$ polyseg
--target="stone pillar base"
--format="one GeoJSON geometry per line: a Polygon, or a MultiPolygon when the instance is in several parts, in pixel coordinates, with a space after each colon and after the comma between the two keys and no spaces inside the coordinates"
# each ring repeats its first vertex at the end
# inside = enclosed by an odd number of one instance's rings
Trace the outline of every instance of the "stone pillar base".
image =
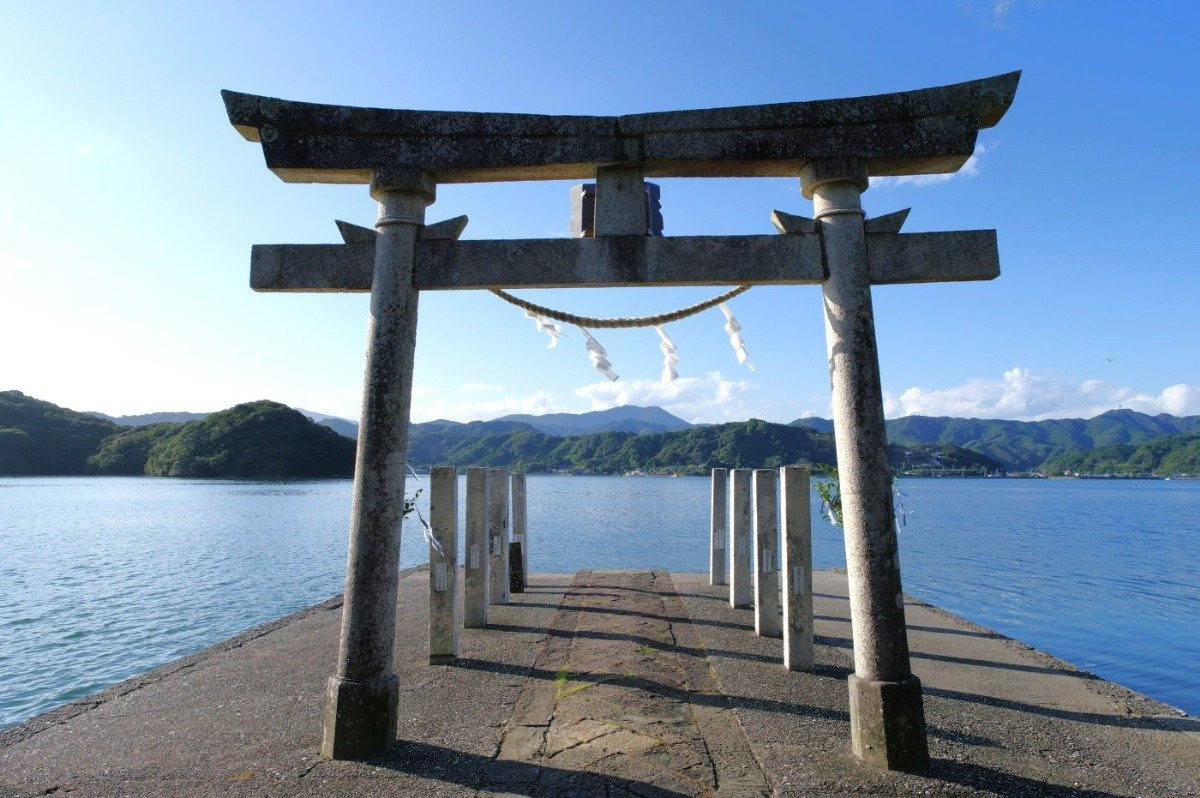
{"type": "Polygon", "coordinates": [[[334,676],[328,680],[321,753],[324,758],[336,760],[366,758],[384,753],[394,740],[397,721],[398,681],[393,675],[386,679],[375,681],[355,681],[334,676]]]}
{"type": "Polygon", "coordinates": [[[848,678],[852,748],[856,757],[866,764],[883,769],[913,772],[919,772],[928,768],[929,760],[920,680],[914,675],[900,682],[869,681],[852,674],[848,678]]]}

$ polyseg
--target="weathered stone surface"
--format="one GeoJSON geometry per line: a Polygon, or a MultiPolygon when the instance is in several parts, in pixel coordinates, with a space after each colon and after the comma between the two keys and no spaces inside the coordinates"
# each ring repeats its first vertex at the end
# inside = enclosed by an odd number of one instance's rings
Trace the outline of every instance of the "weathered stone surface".
{"type": "MultiPolygon", "coordinates": [[[[543,732],[554,717],[556,673],[571,661],[573,647],[597,636],[594,625],[574,636],[577,620],[590,613],[601,619],[650,606],[599,602],[602,584],[573,600],[564,595],[572,576],[533,574],[528,593],[494,611],[494,628],[463,633],[463,658],[456,667],[430,666],[420,640],[426,628],[427,573],[419,567],[400,579],[395,658],[401,704],[394,746],[382,757],[365,761],[318,761],[320,730],[314,722],[324,699],[329,660],[337,646],[340,597],[294,614],[0,732],[0,794],[190,798],[205,796],[319,798],[406,796],[468,797],[501,793],[554,796],[561,781],[601,776],[505,757],[509,744],[543,732]]],[[[678,594],[660,590],[661,610],[651,612],[675,644],[653,660],[686,673],[693,716],[714,763],[719,795],[753,795],[765,774],[776,796],[902,795],[971,796],[1187,796],[1200,784],[1200,721],[912,598],[907,606],[915,664],[925,696],[932,767],[921,775],[866,767],[849,755],[848,700],[845,678],[851,663],[845,576],[821,571],[814,576],[818,637],[814,673],[792,673],[778,668],[778,643],[746,632],[746,610],[728,608],[723,587],[709,587],[707,573],[670,575],[678,594]]],[[[662,795],[652,783],[612,777],[599,784],[597,795],[662,795]]],[[[647,638],[658,631],[636,627],[602,631],[647,638]]],[[[655,691],[655,680],[638,686],[655,691]]],[[[630,639],[633,651],[646,642],[630,639]]]]}
{"type": "Polygon", "coordinates": [[[894,770],[920,772],[930,766],[920,680],[915,675],[898,682],[869,681],[852,674],[848,676],[852,750],[860,760],[873,766],[894,770]]]}
{"type": "Polygon", "coordinates": [[[728,468],[713,468],[711,478],[710,541],[710,585],[727,585],[727,541],[729,537],[728,510],[728,468]]]}
{"type": "Polygon", "coordinates": [[[370,755],[384,751],[393,739],[396,706],[393,655],[401,523],[403,519],[405,467],[416,332],[418,293],[411,281],[416,233],[422,222],[428,198],[422,191],[383,191],[379,197],[379,215],[364,384],[363,403],[356,460],[342,628],[337,667],[331,686],[324,728],[323,755],[338,758],[370,755]]]}
{"type": "Polygon", "coordinates": [[[458,569],[458,512],[457,469],[452,466],[437,466],[430,470],[430,525],[434,537],[441,549],[429,545],[429,658],[431,663],[444,664],[452,661],[458,656],[460,648],[458,569]]]}
{"type": "MultiPolygon", "coordinates": [[[[814,196],[814,216],[819,219],[829,276],[823,285],[827,347],[830,368],[838,471],[854,637],[855,677],[871,682],[903,682],[911,676],[891,490],[891,476],[887,460],[882,393],[874,325],[860,185],[856,179],[837,181],[831,168],[826,170],[818,181],[808,185],[814,196]]],[[[870,726],[888,734],[925,734],[923,724],[890,721],[870,726]]],[[[887,750],[913,751],[925,745],[923,740],[889,740],[887,750]]],[[[863,760],[877,765],[881,760],[873,757],[863,760]]],[[[884,702],[882,712],[890,711],[892,704],[884,702]]],[[[865,749],[855,746],[855,752],[863,757],[865,749]]],[[[914,710],[905,704],[908,719],[914,710]]],[[[855,707],[851,706],[853,725],[855,707]]]]}
{"type": "Polygon", "coordinates": [[[268,167],[287,182],[366,183],[372,171],[398,164],[429,169],[440,183],[594,178],[597,168],[614,164],[642,164],[645,176],[794,176],[811,159],[848,155],[865,159],[872,175],[905,175],[955,171],[972,155],[978,130],[996,124],[1013,100],[1020,75],[1016,72],[980,80],[914,91],[857,98],[607,117],[393,110],[294,102],[223,90],[222,94],[230,122],[248,140],[261,143],[268,167]]]}
{"type": "Polygon", "coordinates": [[[753,572],[755,619],[755,630],[758,635],[766,637],[782,637],[779,583],[777,477],[775,469],[758,469],[753,472],[753,511],[754,545],[753,572]]]}
{"type": "Polygon", "coordinates": [[[489,565],[491,576],[489,584],[489,604],[508,604],[510,598],[510,554],[511,532],[509,525],[509,469],[494,468],[489,471],[488,529],[489,543],[489,565]]]}
{"type": "Polygon", "coordinates": [[[518,566],[521,574],[520,581],[523,590],[524,585],[528,580],[528,559],[529,553],[527,499],[527,482],[525,473],[517,472],[510,475],[512,536],[513,544],[520,544],[520,556],[514,560],[514,571],[518,566]]]}
{"type": "Polygon", "coordinates": [[[771,219],[773,225],[779,233],[795,235],[802,234],[813,234],[817,232],[816,219],[791,214],[777,210],[772,210],[771,219]]]}
{"type": "Polygon", "coordinates": [[[487,626],[490,600],[490,580],[492,576],[490,566],[488,530],[488,516],[490,501],[489,490],[490,486],[489,469],[482,467],[468,467],[467,472],[467,494],[465,532],[464,597],[464,627],[469,628],[482,628],[487,626]]]}
{"type": "Polygon", "coordinates": [[[1000,268],[995,230],[979,230],[932,233],[916,233],[902,234],[874,233],[866,235],[868,274],[870,283],[874,285],[990,280],[999,276],[1000,268]]]}
{"type": "Polygon", "coordinates": [[[639,571],[603,572],[580,571],[568,589],[545,646],[515,708],[499,748],[499,760],[512,762],[511,777],[484,787],[522,795],[768,795],[770,789],[739,724],[720,701],[701,647],[668,573],[639,571]]]}
{"type": "Polygon", "coordinates": [[[643,236],[647,234],[648,226],[645,179],[642,170],[638,165],[622,165],[597,168],[595,214],[595,236],[643,236]]]}
{"type": "Polygon", "coordinates": [[[899,233],[911,211],[910,207],[902,210],[865,220],[864,228],[868,235],[875,233],[899,233]]]}
{"type": "Polygon", "coordinates": [[[509,578],[509,593],[524,593],[526,581],[525,574],[521,567],[521,563],[523,556],[523,547],[521,543],[514,540],[509,545],[509,559],[510,563],[509,578]]]}
{"type": "Polygon", "coordinates": [[[811,548],[810,475],[807,467],[789,466],[781,469],[780,510],[783,543],[782,560],[780,568],[783,599],[783,666],[790,670],[811,672],[813,668],[813,619],[811,548]]]}
{"type": "Polygon", "coordinates": [[[320,754],[327,759],[352,759],[379,754],[393,741],[397,715],[398,687],[397,677],[393,674],[378,680],[353,680],[335,676],[328,679],[323,728],[325,732],[320,754]]]}
{"type": "Polygon", "coordinates": [[[731,473],[731,491],[730,516],[731,536],[729,594],[730,604],[735,607],[752,605],[754,600],[752,566],[753,555],[752,474],[751,469],[733,469],[731,473]]]}
{"type": "MultiPolygon", "coordinates": [[[[824,278],[819,237],[813,233],[769,236],[616,237],[589,239],[439,240],[417,239],[415,284],[419,290],[475,289],[492,287],[525,288],[758,284],[763,285],[819,284],[824,278]]],[[[887,284],[995,279],[1000,273],[995,231],[990,230],[909,234],[877,233],[868,235],[868,258],[872,284],[887,284]]],[[[371,290],[374,250],[371,242],[354,241],[346,244],[253,245],[250,286],[256,291],[327,292],[363,292],[371,290]]]]}

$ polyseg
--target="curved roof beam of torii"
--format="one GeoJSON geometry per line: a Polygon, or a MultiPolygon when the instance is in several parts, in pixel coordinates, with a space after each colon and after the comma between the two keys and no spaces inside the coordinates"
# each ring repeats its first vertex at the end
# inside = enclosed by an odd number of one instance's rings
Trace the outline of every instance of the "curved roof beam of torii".
{"type": "Polygon", "coordinates": [[[1020,71],[983,79],[933,88],[855,98],[605,117],[374,109],[288,101],[228,91],[222,93],[230,121],[247,140],[261,142],[267,166],[286,182],[369,183],[373,172],[415,166],[432,172],[438,183],[453,183],[594,178],[599,166],[641,164],[646,177],[712,177],[797,176],[808,161],[829,158],[862,158],[872,177],[956,172],[973,153],[978,130],[995,125],[1013,102],[1020,71]]]}

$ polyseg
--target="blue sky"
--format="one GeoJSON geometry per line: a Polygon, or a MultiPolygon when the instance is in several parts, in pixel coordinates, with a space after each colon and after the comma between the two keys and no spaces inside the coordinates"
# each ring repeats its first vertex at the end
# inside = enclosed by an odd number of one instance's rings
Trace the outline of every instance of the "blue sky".
{"type": "MultiPolygon", "coordinates": [[[[334,218],[370,225],[376,212],[364,186],[285,185],[264,168],[259,147],[244,142],[228,124],[218,92],[224,88],[298,100],[399,108],[609,114],[830,98],[906,90],[1025,70],[1015,104],[1000,125],[982,133],[976,158],[956,177],[876,183],[863,197],[871,216],[912,206],[906,232],[997,228],[1003,274],[995,282],[881,287],[874,294],[888,415],[917,413],[1025,419],[1092,415],[1119,405],[1153,413],[1200,414],[1200,249],[1195,232],[1200,120],[1194,35],[1200,28],[1200,5],[1187,3],[929,1],[917,3],[414,3],[362,3],[330,10],[314,3],[5,3],[0,13],[0,389],[16,389],[76,409],[120,414],[167,410],[210,411],[259,397],[357,419],[368,309],[365,295],[258,295],[247,288],[251,244],[338,241],[334,218]]],[[[575,330],[550,351],[524,314],[482,291],[421,295],[413,420],[489,418],[513,412],[585,411],[625,403],[661,405],[692,422],[830,414],[819,287],[757,287],[732,302],[757,372],[737,365],[716,310],[667,327],[680,349],[679,381],[663,385],[658,340],[652,330],[598,334],[621,380],[611,384],[592,369],[575,330]]],[[[661,181],[667,235],[769,233],[771,209],[809,215],[795,179],[661,181]]],[[[566,236],[570,182],[442,186],[428,221],[468,214],[467,239],[566,236]]],[[[712,288],[526,291],[527,298],[584,315],[619,316],[655,313],[709,297],[712,288]]]]}

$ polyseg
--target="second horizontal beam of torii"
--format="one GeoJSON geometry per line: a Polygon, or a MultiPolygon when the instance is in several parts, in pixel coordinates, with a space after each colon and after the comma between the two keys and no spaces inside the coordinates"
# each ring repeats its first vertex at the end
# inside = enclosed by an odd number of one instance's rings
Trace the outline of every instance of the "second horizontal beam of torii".
{"type": "MultiPolygon", "coordinates": [[[[454,240],[466,225],[465,216],[423,228],[416,245],[414,286],[420,290],[511,288],[606,287],[754,284],[759,285],[819,284],[826,279],[818,233],[802,231],[812,221],[776,212],[774,218],[783,235],[647,237],[624,236],[566,239],[454,240]]],[[[899,234],[905,211],[867,221],[867,247],[871,284],[890,284],[990,280],[1000,274],[995,230],[899,234]]],[[[370,292],[374,268],[375,231],[339,222],[345,244],[255,245],[252,250],[251,288],[265,292],[370,292]]]]}

